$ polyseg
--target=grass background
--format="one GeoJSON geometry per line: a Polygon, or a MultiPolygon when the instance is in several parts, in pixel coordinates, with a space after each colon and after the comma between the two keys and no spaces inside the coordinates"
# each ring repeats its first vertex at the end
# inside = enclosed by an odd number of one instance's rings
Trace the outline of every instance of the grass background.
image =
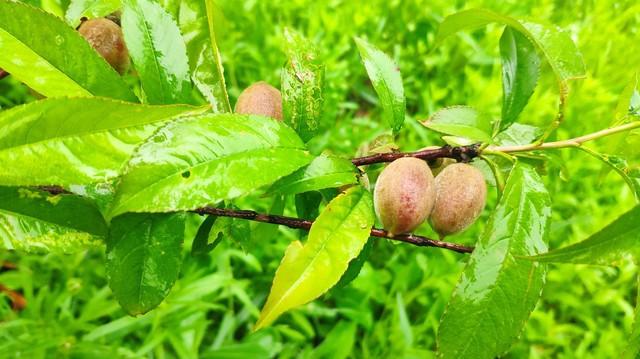
{"type": "MultiPolygon", "coordinates": [[[[297,231],[282,229],[270,237],[263,226],[254,229],[248,254],[232,243],[224,242],[208,256],[193,258],[186,252],[181,278],[167,300],[157,309],[139,318],[130,318],[119,308],[106,283],[101,249],[70,255],[23,255],[1,252],[0,259],[18,264],[18,270],[0,273],[0,283],[23,292],[29,304],[23,312],[12,312],[7,302],[0,299],[0,356],[31,358],[45,357],[256,358],[280,357],[321,358],[421,358],[433,356],[438,323],[464,264],[463,255],[375,240],[371,256],[357,279],[346,287],[334,289],[317,301],[285,315],[270,328],[254,333],[250,332],[268,292],[273,275],[288,242],[301,236],[297,231]]],[[[285,61],[282,32],[285,27],[297,28],[316,43],[326,66],[326,101],[323,123],[325,132],[310,143],[315,152],[327,150],[350,158],[364,145],[387,130],[352,38],[360,35],[393,56],[401,69],[407,97],[408,119],[398,141],[404,151],[440,143],[438,137],[416,123],[443,106],[469,104],[498,117],[501,106],[501,84],[498,42],[502,27],[492,26],[452,37],[437,49],[432,49],[435,33],[442,18],[462,8],[482,7],[535,21],[555,24],[569,31],[583,53],[589,77],[572,83],[565,122],[555,136],[564,139],[604,128],[612,121],[617,99],[640,63],[637,41],[640,18],[640,4],[634,1],[519,1],[323,0],[257,1],[218,0],[219,18],[216,25],[232,104],[244,87],[262,79],[278,87],[281,68],[285,61]]],[[[508,358],[618,358],[631,327],[636,294],[637,268],[626,262],[617,267],[604,267],[560,265],[551,267],[543,296],[517,343],[508,354],[508,358]]],[[[555,152],[556,161],[547,165],[545,181],[554,201],[550,244],[553,249],[585,238],[633,206],[633,196],[616,175],[601,176],[602,164],[580,152],[565,150],[555,152]]],[[[548,65],[544,65],[538,90],[521,116],[521,122],[543,125],[553,119],[557,106],[557,86],[548,65]]],[[[34,99],[27,89],[9,77],[0,81],[0,106],[7,107],[34,99]]],[[[483,229],[489,210],[471,229],[450,239],[463,243],[473,243],[483,229]]],[[[254,196],[241,201],[242,206],[268,212],[271,200],[254,196]]],[[[44,6],[55,12],[65,7],[54,0],[44,0],[44,6]]],[[[606,152],[611,144],[603,141],[591,147],[606,152]]],[[[293,213],[293,201],[288,201],[287,211],[293,213]]],[[[495,206],[495,193],[487,206],[495,206]]]]}

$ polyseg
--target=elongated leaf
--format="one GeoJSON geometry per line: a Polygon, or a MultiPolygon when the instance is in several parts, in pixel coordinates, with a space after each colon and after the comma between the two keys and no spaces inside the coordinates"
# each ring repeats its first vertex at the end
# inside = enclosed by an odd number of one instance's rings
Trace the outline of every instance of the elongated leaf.
{"type": "Polygon", "coordinates": [[[65,185],[101,182],[119,175],[120,171],[137,146],[154,132],[160,125],[177,116],[205,110],[187,106],[145,106],[98,98],[81,98],[71,99],[61,98],[40,101],[17,107],[0,113],[0,185],[65,185]]]}
{"type": "Polygon", "coordinates": [[[639,74],[635,73],[624,89],[618,100],[616,107],[614,119],[611,124],[612,127],[620,125],[628,121],[632,116],[640,114],[640,93],[638,89],[639,88],[638,79],[639,74]]]}
{"type": "Polygon", "coordinates": [[[442,358],[494,358],[503,354],[517,337],[539,298],[545,278],[545,266],[516,257],[536,254],[546,251],[545,234],[550,214],[550,198],[540,178],[531,166],[524,164],[517,164],[508,178],[503,195],[483,235],[475,249],[463,273],[441,322],[438,335],[438,347],[442,358]]]}
{"type": "Polygon", "coordinates": [[[514,123],[505,130],[501,132],[494,138],[494,142],[499,145],[504,146],[523,145],[532,143],[542,135],[544,131],[538,127],[516,123],[514,123]]]}
{"type": "Polygon", "coordinates": [[[358,256],[369,236],[370,229],[374,222],[372,197],[369,192],[358,186],[340,195],[330,202],[312,226],[307,241],[304,246],[298,241],[292,242],[287,249],[275,276],[269,296],[256,325],[256,330],[268,325],[286,311],[314,300],[336,284],[347,269],[350,261],[358,256]]]}
{"type": "Polygon", "coordinates": [[[441,43],[444,39],[458,31],[477,28],[495,22],[507,25],[520,32],[533,42],[536,47],[544,56],[554,71],[562,87],[567,80],[582,78],[586,76],[586,71],[582,56],[568,34],[558,29],[519,20],[483,9],[471,9],[458,12],[445,18],[441,24],[436,37],[436,44],[441,43]]]}
{"type": "Polygon", "coordinates": [[[280,122],[263,117],[226,114],[214,115],[205,115],[174,122],[161,129],[141,147],[129,164],[127,173],[122,177],[111,216],[127,212],[161,212],[192,209],[241,196],[263,186],[268,185],[307,164],[314,158],[305,151],[303,142],[291,129],[280,122]]]}
{"type": "Polygon", "coordinates": [[[185,44],[177,24],[172,18],[159,4],[149,0],[124,0],[123,5],[122,24],[125,41],[134,65],[140,77],[141,83],[149,103],[156,104],[191,103],[191,84],[189,74],[189,64],[185,44]]]}
{"type": "Polygon", "coordinates": [[[551,251],[537,256],[530,257],[530,259],[541,262],[555,262],[584,264],[607,265],[615,264],[626,258],[632,258],[637,261],[640,257],[640,248],[638,244],[640,240],[640,206],[637,206],[585,240],[569,246],[551,251]]]}
{"type": "Polygon", "coordinates": [[[580,147],[578,148],[599,159],[613,170],[624,179],[632,192],[637,202],[640,202],[640,169],[638,168],[631,167],[625,159],[621,157],[598,153],[585,147],[580,147]]]}
{"type": "Polygon", "coordinates": [[[40,252],[57,251],[65,253],[84,250],[91,246],[97,246],[102,244],[102,238],[106,236],[107,226],[98,209],[89,201],[81,197],[69,195],[51,195],[45,192],[30,189],[14,187],[0,187],[0,249],[20,250],[28,252],[40,252]]]}
{"type": "Polygon", "coordinates": [[[355,166],[347,159],[325,155],[321,155],[313,160],[309,165],[298,170],[290,175],[279,180],[270,188],[269,192],[285,194],[293,194],[318,190],[326,188],[333,188],[357,182],[355,166]]]}
{"type": "Polygon", "coordinates": [[[130,213],[116,218],[112,221],[107,242],[107,261],[106,265],[109,284],[116,298],[122,307],[131,315],[143,314],[159,305],[168,294],[178,276],[182,260],[181,251],[184,233],[185,223],[184,214],[134,214],[130,213]]]}
{"type": "Polygon", "coordinates": [[[39,93],[47,97],[62,96],[101,96],[130,101],[136,101],[136,97],[119,75],[79,34],[60,19],[41,10],[17,1],[0,0],[0,67],[39,93]]]}
{"type": "Polygon", "coordinates": [[[231,111],[223,73],[222,61],[217,44],[213,25],[214,17],[214,7],[211,0],[182,0],[180,6],[180,14],[179,25],[185,41],[193,81],[198,89],[211,105],[215,112],[222,113],[231,111]]]}
{"type": "Polygon", "coordinates": [[[355,40],[359,50],[361,58],[363,62],[373,86],[378,96],[386,118],[390,126],[394,132],[398,132],[402,127],[405,118],[406,102],[400,71],[397,64],[386,54],[364,40],[357,37],[355,40]]]}
{"type": "Polygon", "coordinates": [[[438,111],[427,120],[421,123],[426,127],[438,132],[450,135],[462,137],[476,141],[491,142],[492,125],[489,117],[478,113],[475,109],[467,106],[454,106],[442,109],[438,111]]]}
{"type": "Polygon", "coordinates": [[[502,73],[503,99],[501,129],[507,128],[510,124],[514,123],[528,102],[536,87],[540,69],[540,60],[532,42],[524,35],[508,26],[505,28],[500,40],[500,51],[502,62],[502,73]]]}
{"type": "Polygon", "coordinates": [[[69,25],[75,28],[79,25],[83,17],[90,19],[104,17],[120,9],[121,5],[121,0],[71,0],[65,15],[65,19],[69,25]]]}
{"type": "Polygon", "coordinates": [[[192,243],[191,254],[195,256],[205,254],[211,251],[220,243],[221,239],[220,233],[212,231],[214,224],[216,224],[218,217],[214,216],[208,216],[201,224],[192,243]],[[214,240],[211,243],[209,240],[212,236],[214,240]]]}
{"type": "Polygon", "coordinates": [[[286,29],[285,35],[287,55],[289,60],[282,72],[282,88],[284,121],[294,129],[305,142],[315,135],[318,129],[324,98],[323,92],[324,76],[324,67],[319,60],[315,50],[309,41],[296,32],[286,29]]]}

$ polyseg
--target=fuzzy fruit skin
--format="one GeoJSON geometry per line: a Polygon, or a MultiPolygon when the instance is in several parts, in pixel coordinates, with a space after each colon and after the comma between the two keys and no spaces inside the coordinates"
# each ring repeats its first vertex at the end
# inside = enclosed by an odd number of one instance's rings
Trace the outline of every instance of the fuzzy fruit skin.
{"type": "Polygon", "coordinates": [[[121,74],[127,71],[129,64],[129,55],[128,50],[125,44],[121,28],[114,22],[105,18],[89,19],[81,24],[78,31],[103,58],[117,71],[121,74]]]}
{"type": "Polygon", "coordinates": [[[265,82],[260,81],[251,85],[240,94],[235,106],[235,112],[239,114],[246,114],[259,115],[273,118],[282,121],[282,98],[279,90],[265,82]]]}
{"type": "Polygon", "coordinates": [[[485,207],[487,190],[485,180],[479,169],[467,164],[457,163],[446,166],[435,178],[436,198],[435,204],[430,217],[432,228],[442,236],[457,233],[469,227],[478,217],[485,207]]]}
{"type": "Polygon", "coordinates": [[[414,158],[401,158],[394,161],[383,170],[377,180],[374,191],[374,202],[376,214],[390,235],[411,232],[420,225],[429,217],[435,202],[435,185],[432,173],[425,161],[414,158]]]}

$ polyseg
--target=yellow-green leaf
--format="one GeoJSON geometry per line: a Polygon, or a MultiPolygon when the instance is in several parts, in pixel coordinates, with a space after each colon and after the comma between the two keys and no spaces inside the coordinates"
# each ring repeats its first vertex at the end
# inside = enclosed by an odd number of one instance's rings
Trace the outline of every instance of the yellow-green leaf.
{"type": "Polygon", "coordinates": [[[317,298],[336,284],[347,269],[350,261],[358,256],[369,236],[370,229],[374,222],[373,206],[371,194],[358,185],[338,196],[330,202],[311,227],[307,242],[303,245],[298,241],[292,242],[287,249],[275,276],[269,296],[256,325],[256,330],[268,325],[286,311],[307,303],[317,298]]]}

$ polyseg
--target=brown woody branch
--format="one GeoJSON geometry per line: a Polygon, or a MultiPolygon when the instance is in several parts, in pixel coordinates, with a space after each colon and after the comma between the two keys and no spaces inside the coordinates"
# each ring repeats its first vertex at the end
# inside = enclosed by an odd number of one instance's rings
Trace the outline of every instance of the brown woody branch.
{"type": "Polygon", "coordinates": [[[442,147],[426,149],[414,152],[399,152],[383,153],[351,159],[352,163],[356,166],[360,166],[387,162],[391,162],[397,159],[407,157],[413,157],[425,160],[431,160],[439,158],[451,158],[461,162],[467,162],[480,155],[480,144],[471,144],[473,145],[454,147],[446,145],[442,147]]]}
{"type": "Polygon", "coordinates": [[[7,76],[10,74],[2,69],[0,69],[0,79],[2,79],[7,76]]]}
{"type": "MultiPolygon", "coordinates": [[[[248,210],[243,210],[227,209],[212,207],[204,207],[191,211],[203,215],[210,215],[236,218],[266,223],[281,225],[291,228],[297,229],[310,230],[314,221],[290,217],[275,215],[263,214],[248,210]]],[[[387,231],[383,229],[372,228],[369,234],[373,237],[384,238],[400,241],[419,246],[436,247],[451,250],[460,253],[472,253],[473,247],[466,246],[459,244],[436,240],[425,237],[412,234],[389,235],[387,231]]]]}
{"type": "MultiPolygon", "coordinates": [[[[412,152],[398,152],[378,154],[352,159],[353,165],[360,166],[388,162],[405,157],[413,157],[425,160],[431,160],[439,158],[452,158],[462,162],[467,162],[480,155],[480,144],[472,145],[456,147],[446,146],[412,152]]],[[[313,221],[304,219],[259,213],[249,210],[242,210],[226,209],[207,206],[190,211],[202,215],[211,215],[236,218],[285,226],[294,229],[310,230],[313,221]]],[[[437,240],[413,234],[390,235],[385,229],[372,228],[370,233],[371,237],[386,238],[419,246],[443,248],[460,253],[471,253],[474,248],[469,246],[437,240]]],[[[40,186],[39,189],[55,195],[62,194],[70,194],[70,192],[59,186],[40,186]]]]}

